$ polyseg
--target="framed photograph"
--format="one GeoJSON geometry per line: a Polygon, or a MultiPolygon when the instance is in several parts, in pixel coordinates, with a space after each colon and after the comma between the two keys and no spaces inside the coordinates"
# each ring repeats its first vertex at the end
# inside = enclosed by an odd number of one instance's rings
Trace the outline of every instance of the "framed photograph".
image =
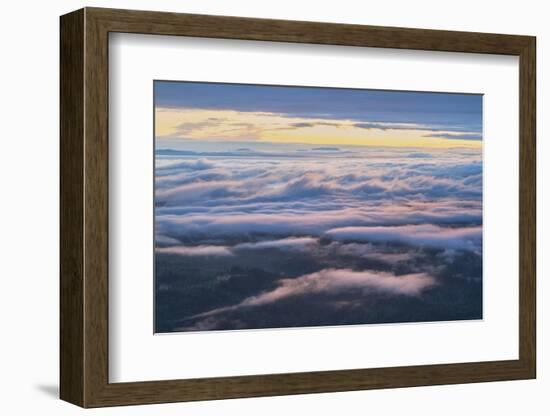
{"type": "Polygon", "coordinates": [[[60,398],[83,407],[92,407],[526,379],[536,377],[535,290],[535,106],[535,37],[91,8],[61,16],[61,381],[60,398]]]}

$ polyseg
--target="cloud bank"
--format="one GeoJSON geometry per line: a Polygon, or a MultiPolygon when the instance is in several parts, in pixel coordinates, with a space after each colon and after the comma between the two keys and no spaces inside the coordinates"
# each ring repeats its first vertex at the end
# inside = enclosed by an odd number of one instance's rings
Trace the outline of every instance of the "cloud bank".
{"type": "Polygon", "coordinates": [[[454,228],[442,227],[430,224],[425,224],[421,225],[391,226],[383,227],[379,226],[355,227],[345,227],[328,230],[326,234],[337,240],[346,240],[372,242],[392,242],[406,244],[416,246],[425,246],[437,248],[457,249],[470,250],[479,247],[481,243],[482,230],[480,226],[470,227],[454,228]]]}
{"type": "Polygon", "coordinates": [[[227,247],[221,246],[213,246],[201,245],[199,246],[195,246],[189,247],[183,246],[163,247],[155,249],[159,253],[171,254],[175,254],[183,256],[230,256],[234,254],[227,247]]]}
{"type": "Polygon", "coordinates": [[[354,290],[383,292],[395,295],[416,296],[436,284],[435,279],[424,273],[420,273],[397,276],[387,273],[372,271],[355,271],[348,269],[325,269],[317,272],[290,279],[284,279],[280,280],[278,287],[272,290],[247,298],[238,304],[209,311],[190,318],[196,318],[214,315],[242,308],[260,306],[280,301],[292,297],[323,293],[336,294],[354,290]]]}
{"type": "Polygon", "coordinates": [[[478,319],[481,315],[482,233],[482,170],[481,151],[474,149],[445,149],[288,145],[262,145],[237,143],[233,146],[225,144],[195,146],[188,149],[160,149],[156,158],[155,192],[156,330],[160,332],[346,324],[380,322],[404,322],[434,320],[478,319]]]}

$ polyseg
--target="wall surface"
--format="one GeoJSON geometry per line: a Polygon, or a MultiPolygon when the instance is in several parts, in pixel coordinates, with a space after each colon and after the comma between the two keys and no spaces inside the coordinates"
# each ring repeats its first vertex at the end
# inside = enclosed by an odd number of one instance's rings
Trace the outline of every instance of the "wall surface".
{"type": "Polygon", "coordinates": [[[549,285],[544,281],[550,264],[543,251],[550,237],[549,223],[541,214],[550,210],[550,201],[542,186],[549,178],[550,146],[544,139],[545,103],[550,101],[549,71],[550,33],[545,2],[532,0],[516,1],[408,1],[360,2],[351,0],[329,1],[282,0],[267,2],[236,0],[222,2],[213,0],[173,1],[168,0],[82,1],[54,0],[46,2],[19,1],[5,2],[1,16],[2,60],[0,66],[2,133],[0,160],[2,192],[0,227],[2,289],[0,295],[2,334],[0,361],[1,413],[6,415],[27,414],[75,415],[83,410],[58,400],[58,91],[59,84],[58,16],[84,6],[95,6],[302,20],[537,35],[538,46],[538,210],[539,214],[538,245],[539,364],[537,380],[345,393],[147,406],[86,411],[90,414],[115,415],[205,415],[354,414],[458,415],[468,414],[529,415],[547,415],[550,407],[550,363],[545,354],[549,331],[544,331],[547,310],[543,302],[550,301],[549,285]]]}

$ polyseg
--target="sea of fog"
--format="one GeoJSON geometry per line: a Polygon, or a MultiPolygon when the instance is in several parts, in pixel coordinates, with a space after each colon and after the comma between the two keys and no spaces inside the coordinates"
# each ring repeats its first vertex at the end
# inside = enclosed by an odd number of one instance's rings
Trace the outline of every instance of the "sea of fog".
{"type": "Polygon", "coordinates": [[[480,149],[426,149],[253,143],[182,141],[176,142],[157,141],[155,159],[155,332],[223,330],[480,319],[482,315],[482,154],[480,149]]]}

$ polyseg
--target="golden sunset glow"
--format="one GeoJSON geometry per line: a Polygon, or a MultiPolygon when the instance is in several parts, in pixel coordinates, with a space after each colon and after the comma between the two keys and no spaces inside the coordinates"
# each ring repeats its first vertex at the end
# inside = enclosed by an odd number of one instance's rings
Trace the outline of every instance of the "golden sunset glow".
{"type": "Polygon", "coordinates": [[[268,112],[261,112],[209,109],[185,109],[157,108],[155,115],[155,133],[157,138],[228,141],[247,141],[281,143],[300,143],[320,145],[349,145],[403,147],[449,148],[456,147],[481,148],[481,140],[460,139],[461,135],[450,131],[426,130],[424,126],[411,123],[376,123],[374,127],[362,127],[357,121],[346,119],[305,118],[268,112]]]}

